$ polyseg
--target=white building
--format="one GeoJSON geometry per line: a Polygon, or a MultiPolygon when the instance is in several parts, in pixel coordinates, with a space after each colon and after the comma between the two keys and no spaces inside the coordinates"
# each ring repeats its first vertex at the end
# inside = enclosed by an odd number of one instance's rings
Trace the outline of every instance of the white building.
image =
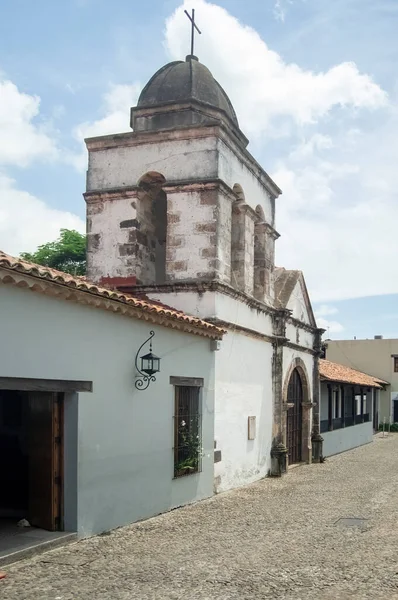
{"type": "Polygon", "coordinates": [[[213,356],[215,403],[215,490],[220,491],[239,486],[283,469],[283,458],[288,452],[289,462],[312,461],[312,437],[319,447],[319,407],[318,360],[320,340],[302,273],[274,267],[275,242],[279,236],[275,228],[275,206],[280,190],[247,149],[248,140],[242,132],[230,100],[206,67],[192,55],[185,60],[168,63],[154,75],[142,91],[138,104],[131,112],[132,132],[88,139],[89,164],[87,178],[88,279],[151,298],[223,327],[228,332],[213,356]]]}
{"type": "Polygon", "coordinates": [[[2,462],[0,493],[0,558],[52,538],[64,532],[87,536],[127,524],[212,495],[214,480],[214,344],[222,338],[223,332],[220,328],[166,307],[96,286],[83,280],[0,253],[0,454],[2,462]],[[153,343],[152,352],[161,358],[160,371],[153,374],[157,381],[145,381],[140,359],[150,352],[149,337],[153,343]],[[26,518],[33,527],[54,532],[48,535],[41,531],[16,528],[20,518],[26,518]]]}

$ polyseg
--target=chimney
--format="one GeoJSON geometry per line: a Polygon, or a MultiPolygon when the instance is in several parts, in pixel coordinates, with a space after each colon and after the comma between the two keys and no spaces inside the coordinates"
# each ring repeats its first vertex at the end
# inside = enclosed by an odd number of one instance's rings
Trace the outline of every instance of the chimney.
{"type": "Polygon", "coordinates": [[[375,335],[374,338],[375,340],[379,340],[383,339],[383,336],[381,335],[375,335]]]}

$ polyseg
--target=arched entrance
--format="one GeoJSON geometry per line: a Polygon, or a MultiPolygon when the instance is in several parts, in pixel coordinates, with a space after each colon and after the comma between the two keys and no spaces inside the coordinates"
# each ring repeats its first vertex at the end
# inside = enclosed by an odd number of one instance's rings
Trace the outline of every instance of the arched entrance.
{"type": "Polygon", "coordinates": [[[298,368],[294,368],[291,374],[288,386],[287,401],[288,405],[287,418],[287,438],[288,460],[289,464],[294,464],[302,461],[302,419],[303,385],[298,368]]]}

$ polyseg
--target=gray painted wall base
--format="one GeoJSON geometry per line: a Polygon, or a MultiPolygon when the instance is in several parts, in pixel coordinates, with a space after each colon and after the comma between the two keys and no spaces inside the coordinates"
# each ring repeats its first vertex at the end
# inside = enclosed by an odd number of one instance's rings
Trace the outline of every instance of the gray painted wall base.
{"type": "Polygon", "coordinates": [[[323,454],[325,458],[354,448],[372,442],[373,438],[373,424],[369,422],[321,434],[324,439],[323,446],[323,454]]]}

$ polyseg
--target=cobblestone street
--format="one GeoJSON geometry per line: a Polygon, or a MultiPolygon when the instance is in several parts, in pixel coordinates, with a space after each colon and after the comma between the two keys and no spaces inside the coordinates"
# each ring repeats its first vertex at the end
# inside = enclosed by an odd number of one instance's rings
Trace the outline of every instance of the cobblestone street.
{"type": "Polygon", "coordinates": [[[373,444],[329,459],[325,464],[293,468],[282,480],[267,479],[255,484],[111,533],[79,542],[4,568],[8,576],[0,582],[0,599],[5,600],[47,600],[92,599],[98,600],[151,599],[219,600],[264,598],[297,600],[398,599],[398,433],[385,438],[377,437],[373,444]],[[336,523],[340,518],[367,518],[360,527],[336,523]]]}

